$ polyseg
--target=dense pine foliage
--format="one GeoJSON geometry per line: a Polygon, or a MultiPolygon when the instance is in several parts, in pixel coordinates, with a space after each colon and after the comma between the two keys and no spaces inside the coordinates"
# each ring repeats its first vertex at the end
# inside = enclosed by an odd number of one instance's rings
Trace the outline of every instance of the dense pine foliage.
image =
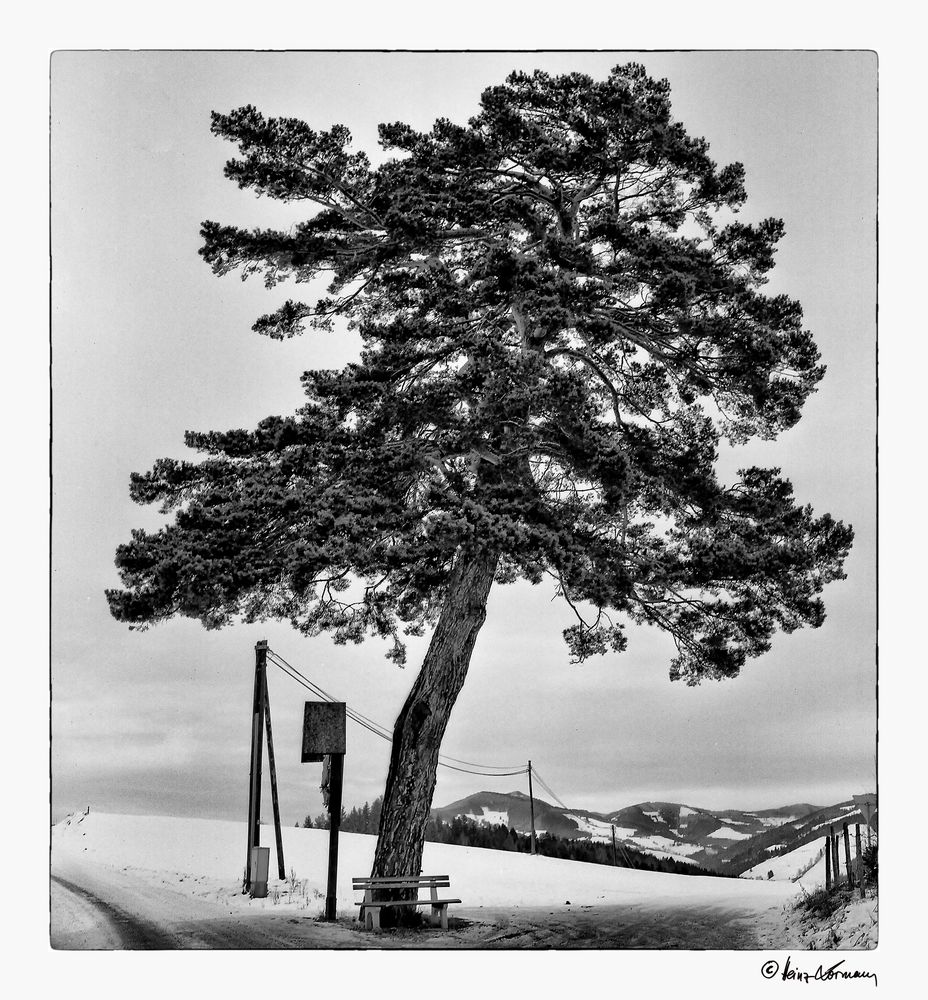
{"type": "Polygon", "coordinates": [[[285,232],[204,223],[202,255],[217,274],[259,275],[270,288],[287,278],[304,285],[326,275],[329,292],[315,304],[293,300],[255,322],[256,331],[277,339],[346,322],[360,332],[366,346],[360,360],[342,370],[305,373],[306,404],[295,416],[269,417],[253,431],[189,433],[186,442],[205,456],[202,462],[161,461],[131,482],[134,499],[178,511],[174,522],[157,532],[136,532],[116,557],[126,589],[108,593],[114,615],[139,626],[181,613],[216,628],[236,616],[285,618],[310,635],[329,629],[338,641],[359,641],[369,633],[392,639],[390,656],[403,660],[403,633],[419,634],[436,616],[456,553],[493,552],[498,581],[551,579],[579,616],[565,636],[575,659],[626,647],[620,615],[667,630],[678,647],[671,674],[691,681],[735,675],[746,658],[766,651],[774,631],[821,624],[825,613],[817,593],[840,573],[851,530],[794,502],[790,485],[774,469],[744,468],[737,483],[720,485],[713,470],[719,441],[773,436],[794,424],[824,370],[795,300],[761,291],[784,229],[780,220],[736,221],[746,195],[741,164],[719,167],[671,115],[668,86],[632,63],[605,79],[518,73],[483,94],[480,112],[465,126],[441,119],[425,134],[399,123],[380,126],[381,144],[394,156],[374,169],[342,125],[319,133],[299,120],[266,118],[252,106],[213,116],[213,132],[241,150],[225,171],[239,186],[313,212],[285,232]]]}
{"type": "Polygon", "coordinates": [[[418,871],[442,737],[464,679],[493,583],[548,580],[577,616],[563,634],[572,660],[626,649],[626,622],[657,626],[676,644],[669,673],[690,683],[736,676],[747,659],[768,651],[774,634],[824,622],[823,587],[839,578],[853,537],[850,528],[797,502],[778,469],[745,468],[727,485],[715,475],[719,444],[773,437],[794,424],[825,371],[796,300],[762,292],[784,229],[780,220],[739,221],[746,194],[742,165],[719,166],[671,113],[669,86],[629,63],[599,82],[582,74],[515,73],[482,93],[478,113],[464,125],[440,118],[427,133],[398,122],[379,126],[385,159],[375,167],[341,124],[319,132],[297,118],[268,118],[252,105],[212,116],[212,132],[239,149],[224,171],[240,188],[294,205],[294,223],[286,230],[249,229],[205,221],[200,254],[217,275],[258,276],[270,289],[287,280],[308,291],[256,320],[254,330],[273,339],[353,328],[365,345],[358,360],[338,371],[312,370],[302,376],[307,401],[296,414],[268,417],[251,430],[187,432],[200,461],[161,460],[131,481],[132,498],[174,515],[159,531],[135,531],[116,553],[123,588],[106,592],[113,616],[138,628],[181,614],[214,629],[235,620],[283,619],[310,637],[329,632],[337,643],[382,637],[394,661],[405,662],[404,638],[434,627],[428,652],[395,728],[373,874],[418,871]]]}

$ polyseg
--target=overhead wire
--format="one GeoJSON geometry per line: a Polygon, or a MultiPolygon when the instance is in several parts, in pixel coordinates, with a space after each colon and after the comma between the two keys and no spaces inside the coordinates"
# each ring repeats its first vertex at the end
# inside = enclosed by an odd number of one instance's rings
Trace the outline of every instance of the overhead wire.
{"type": "MultiPolygon", "coordinates": [[[[492,777],[512,776],[527,773],[529,767],[514,765],[483,765],[439,754],[439,766],[460,772],[492,777]]],[[[339,700],[314,683],[279,654],[268,648],[267,654],[272,663],[305,688],[328,702],[335,702],[339,700]]],[[[386,741],[392,741],[392,735],[388,729],[349,706],[346,702],[346,715],[363,728],[386,741]]]]}
{"type": "MultiPolygon", "coordinates": [[[[458,772],[498,777],[524,774],[528,772],[528,766],[522,767],[510,766],[510,770],[503,770],[504,766],[482,765],[439,754],[439,765],[458,772]],[[469,765],[466,767],[453,766],[456,764],[469,765]]],[[[268,647],[267,653],[272,662],[284,673],[305,688],[328,702],[335,702],[339,700],[314,683],[295,667],[268,647]]],[[[363,728],[375,735],[388,741],[393,739],[388,729],[349,706],[346,702],[346,715],[363,728]]],[[[533,766],[530,771],[539,784],[565,811],[569,808],[553,790],[533,766]]],[[[617,846],[629,868],[636,868],[635,864],[629,856],[622,841],[618,839],[617,846]]]]}
{"type": "MultiPolygon", "coordinates": [[[[532,775],[545,790],[552,796],[556,803],[566,810],[569,809],[538,773],[536,768],[532,766],[532,775]]],[[[634,869],[637,867],[627,852],[625,844],[619,838],[615,843],[625,862],[627,867],[634,869]]]]}
{"type": "Polygon", "coordinates": [[[545,781],[538,772],[536,767],[533,766],[532,771],[533,778],[535,778],[538,782],[552,797],[556,803],[566,810],[569,808],[557,795],[545,781]]]}

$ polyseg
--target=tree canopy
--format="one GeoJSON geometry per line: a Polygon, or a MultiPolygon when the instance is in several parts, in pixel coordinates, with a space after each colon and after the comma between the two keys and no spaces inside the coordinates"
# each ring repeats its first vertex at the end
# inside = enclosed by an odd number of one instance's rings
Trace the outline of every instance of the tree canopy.
{"type": "Polygon", "coordinates": [[[564,635],[573,659],[626,648],[625,621],[650,624],[670,633],[677,648],[670,675],[690,682],[736,675],[746,659],[767,651],[774,633],[823,623],[822,587],[841,576],[852,529],[801,504],[777,469],[745,468],[727,485],[715,473],[719,442],[773,437],[794,424],[825,371],[796,300],[762,292],[784,229],[780,220],[738,221],[745,194],[743,167],[713,163],[705,139],[691,137],[672,117],[668,85],[629,63],[599,82],[581,74],[516,73],[483,93],[478,113],[464,126],[441,118],[425,134],[399,122],[379,126],[386,159],[374,167],[341,124],[320,132],[293,118],[267,118],[251,105],[212,117],[212,132],[239,147],[225,174],[242,188],[293,204],[305,217],[286,232],[203,223],[201,255],[217,275],[258,276],[270,288],[283,281],[329,283],[318,301],[289,300],[254,323],[255,331],[276,339],[349,326],[365,345],[355,364],[303,374],[306,403],[293,415],[270,416],[252,430],[187,432],[198,460],[163,459],[131,481],[135,501],[159,504],[174,517],[157,531],[136,531],[116,554],[123,587],[106,592],[113,616],[138,627],[182,614],[215,629],[235,619],[280,618],[311,636],[329,631],[338,643],[379,635],[402,664],[404,635],[418,635],[437,620],[458,554],[492,554],[496,582],[550,580],[578,617],[564,635]]]}

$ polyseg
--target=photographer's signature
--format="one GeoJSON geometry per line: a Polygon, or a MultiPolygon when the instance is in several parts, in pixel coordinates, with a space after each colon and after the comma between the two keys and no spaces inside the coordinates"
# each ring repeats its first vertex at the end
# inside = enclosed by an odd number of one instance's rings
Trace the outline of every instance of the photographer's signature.
{"type": "Polygon", "coordinates": [[[845,960],[841,960],[827,967],[820,964],[814,972],[806,972],[792,966],[789,955],[781,968],[778,962],[774,960],[768,960],[761,966],[761,973],[765,979],[779,978],[783,981],[790,981],[808,983],[816,981],[827,981],[861,979],[872,979],[875,986],[877,985],[877,977],[876,973],[863,970],[844,969],[845,960]]]}

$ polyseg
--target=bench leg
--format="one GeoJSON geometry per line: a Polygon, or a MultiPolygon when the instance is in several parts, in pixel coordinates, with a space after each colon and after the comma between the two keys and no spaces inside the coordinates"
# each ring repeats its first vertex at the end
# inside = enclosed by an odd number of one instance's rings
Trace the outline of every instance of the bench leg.
{"type": "Polygon", "coordinates": [[[376,933],[381,933],[382,929],[380,923],[380,908],[366,910],[370,922],[367,927],[376,933]]]}
{"type": "Polygon", "coordinates": [[[448,930],[448,925],[447,904],[442,904],[440,908],[440,923],[443,930],[448,930]]]}

